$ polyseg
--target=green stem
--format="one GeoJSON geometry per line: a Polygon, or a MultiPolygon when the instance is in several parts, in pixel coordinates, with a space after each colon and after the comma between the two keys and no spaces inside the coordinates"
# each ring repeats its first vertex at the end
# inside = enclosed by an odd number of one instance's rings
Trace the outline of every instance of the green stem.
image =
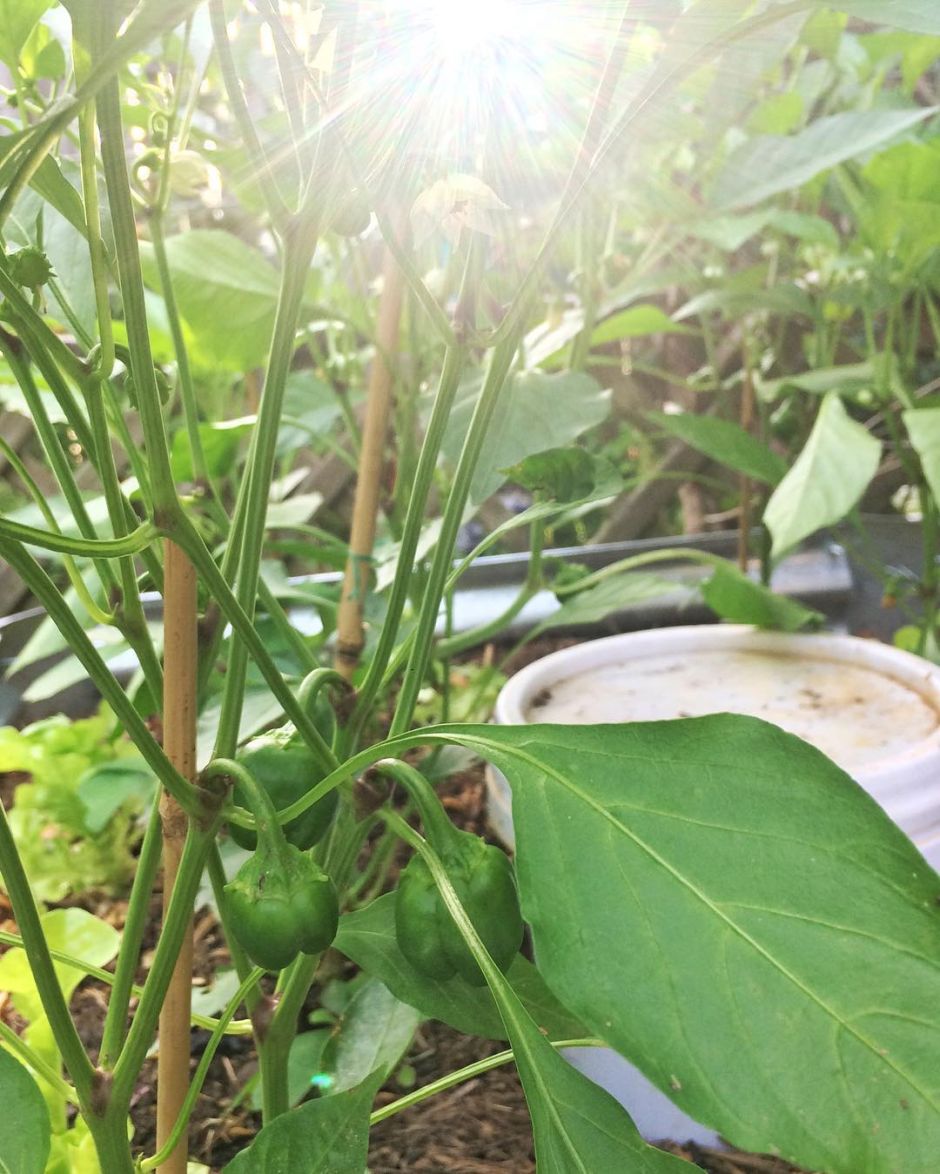
{"type": "Polygon", "coordinates": [[[373,768],[377,773],[391,776],[405,788],[418,810],[425,828],[425,834],[438,852],[442,854],[454,839],[454,826],[444,810],[439,797],[425,776],[408,763],[395,759],[380,759],[373,768]]]}
{"type": "MultiPolygon", "coordinates": [[[[259,1059],[262,1077],[262,1092],[266,1122],[289,1109],[287,1068],[291,1044],[296,1035],[298,1018],[315,977],[320,961],[319,956],[300,955],[282,977],[283,987],[279,1001],[264,1037],[259,1044],[259,1059]]],[[[368,821],[355,821],[346,803],[342,803],[333,823],[323,860],[323,868],[332,878],[339,892],[347,891],[349,877],[370,825],[368,821]]]]}
{"type": "Polygon", "coordinates": [[[139,1169],[144,1172],[158,1168],[172,1153],[185,1130],[215,1054],[238,1007],[246,998],[250,990],[265,973],[261,968],[254,968],[243,980],[219,1019],[215,1029],[206,1044],[173,1129],[163,1146],[153,1157],[140,1162],[139,1169]]]}
{"type": "Polygon", "coordinates": [[[354,746],[376,698],[397,638],[400,621],[407,600],[424,513],[444,433],[466,358],[466,351],[461,345],[447,349],[437,393],[420,455],[408,504],[394,580],[390,592],[385,619],[364,681],[361,687],[349,731],[348,745],[354,746]]]}
{"type": "Polygon", "coordinates": [[[245,795],[254,819],[259,839],[265,839],[274,850],[285,854],[289,848],[278,818],[278,813],[267,790],[258,783],[250,772],[233,760],[219,757],[212,760],[200,774],[204,781],[215,780],[239,784],[245,795]]]}
{"type": "Polygon", "coordinates": [[[94,290],[100,349],[97,369],[105,379],[111,376],[115,362],[115,357],[109,291],[109,270],[106,250],[102,237],[98,193],[94,103],[90,102],[83,108],[79,117],[79,133],[82,188],[88,244],[94,290]]]}
{"type": "Polygon", "coordinates": [[[185,551],[195,566],[214,600],[255,662],[269,687],[309,748],[317,757],[323,769],[332,769],[337,760],[310,717],[305,713],[282,676],[248,615],[241,607],[198,533],[185,515],[179,514],[170,535],[185,551]]]}
{"type": "MultiPolygon", "coordinates": [[[[236,599],[250,620],[254,614],[266,516],[285,389],[292,359],[294,340],[308,272],[318,237],[316,219],[305,213],[292,221],[286,234],[283,267],[270,354],[246,477],[248,486],[244,517],[235,516],[242,528],[236,599]]],[[[220,757],[232,754],[236,748],[244,697],[248,655],[243,642],[232,641],[226,674],[215,750],[220,757]]]]}
{"type": "Polygon", "coordinates": [[[139,857],[127,909],[121,943],[105,1020],[99,1058],[99,1065],[106,1070],[112,1068],[119,1054],[125,1035],[128,1010],[134,987],[134,979],[139,961],[140,949],[148,922],[150,901],[161,859],[162,839],[162,826],[160,814],[160,793],[154,799],[139,857]]]}
{"type": "MultiPolygon", "coordinates": [[[[0,436],[0,449],[14,473],[18,476],[52,532],[59,533],[58,522],[45,497],[15,450],[0,436]]],[[[71,557],[65,555],[62,561],[70,583],[83,607],[94,622],[103,625],[111,625],[114,621],[114,614],[101,609],[92,596],[80,572],[71,557]]]]}
{"type": "MultiPolygon", "coordinates": [[[[227,917],[224,889],[227,882],[217,839],[210,847],[207,863],[207,868],[219,918],[222,926],[226,944],[239,980],[243,981],[252,969],[252,963],[229,928],[227,917]]],[[[262,993],[260,986],[256,983],[246,996],[246,1000],[249,1011],[253,1012],[261,997],[262,993]]]]}
{"type": "MultiPolygon", "coordinates": [[[[217,499],[209,474],[199,429],[199,414],[188,354],[175,295],[166,249],[163,228],[163,212],[155,209],[150,219],[150,234],[161,290],[163,296],[176,359],[184,421],[191,451],[194,479],[204,487],[217,499]]],[[[164,163],[164,175],[169,173],[169,162],[164,163]]]]}
{"type": "Polygon", "coordinates": [[[0,869],[40,1000],[58,1049],[65,1063],[83,1107],[88,1107],[96,1085],[94,1068],[82,1044],[70,1015],[43,932],[39,913],[4,810],[0,803],[0,869]]]}
{"type": "Polygon", "coordinates": [[[473,476],[493,413],[517,348],[518,338],[512,335],[496,347],[492,354],[486,377],[472,417],[444,511],[440,534],[433,558],[419,613],[412,650],[407,664],[390,731],[392,735],[402,732],[410,723],[429,659],[440,605],[449,571],[452,565],[454,546],[470,490],[473,476]]]}
{"type": "MultiPolygon", "coordinates": [[[[413,1091],[373,1112],[370,1117],[370,1127],[429,1098],[448,1089],[484,1074],[491,1070],[513,1061],[516,1055],[512,1049],[507,1049],[450,1073],[420,1088],[413,1091]]],[[[559,1049],[582,1047],[607,1047],[604,1041],[592,1037],[576,1039],[549,1041],[552,1047],[559,1049]]]]}
{"type": "Polygon", "coordinates": [[[191,924],[194,900],[201,878],[207,852],[215,832],[215,820],[207,827],[197,827],[191,819],[172,894],[152,964],[136,1011],[113,1071],[112,1097],[109,1112],[123,1119],[126,1115],[132,1091],[153,1038],[160,1012],[185,935],[191,924]]]}
{"type": "MultiPolygon", "coordinates": [[[[0,251],[0,291],[6,304],[5,309],[21,334],[32,350],[46,354],[74,381],[79,382],[87,373],[82,361],[51,328],[35,309],[3,267],[3,255],[0,251]]],[[[78,412],[77,403],[67,390],[64,399],[60,401],[70,421],[79,430],[86,424],[78,412]]]]}
{"type": "Polygon", "coordinates": [[[290,211],[279,191],[275,174],[253,122],[242,90],[241,83],[231,50],[228,34],[224,0],[210,0],[209,11],[214,42],[224,85],[232,113],[238,125],[254,168],[259,190],[266,204],[272,223],[280,227],[285,226],[290,219],[290,211]]]}
{"type": "Polygon", "coordinates": [[[294,655],[301,670],[308,673],[315,671],[320,664],[304,637],[291,623],[287,612],[263,577],[258,578],[258,601],[290,648],[294,655]]]}
{"type": "Polygon", "coordinates": [[[54,104],[44,119],[32,128],[32,132],[11,151],[4,164],[17,168],[0,197],[0,227],[4,223],[21,195],[58,139],[86,103],[111,81],[120,70],[125,61],[146,44],[159,37],[160,33],[173,27],[198,5],[201,0],[175,0],[160,7],[159,15],[153,16],[157,6],[143,3],[121,37],[117,38],[97,61],[94,68],[72,97],[54,104]]]}
{"type": "Polygon", "coordinates": [[[150,343],[136,225],[128,175],[119,88],[116,80],[111,80],[104,86],[98,99],[98,114],[102,159],[111,215],[130,359],[153,493],[153,504],[156,511],[173,511],[178,505],[172,473],[159,393],[157,386],[150,343]]]}
{"type": "Polygon", "coordinates": [[[55,531],[48,531],[21,524],[0,517],[0,537],[6,540],[78,557],[109,559],[123,558],[139,553],[153,542],[158,536],[158,529],[149,522],[142,523],[136,530],[122,538],[104,539],[73,538],[55,531]]]}
{"type": "MultiPolygon", "coordinates": [[[[22,359],[6,334],[0,329],[0,350],[11,369],[23,394],[45,456],[65,498],[72,518],[83,537],[94,540],[97,535],[74,477],[71,465],[40,396],[28,364],[22,359]]],[[[116,585],[114,574],[105,561],[97,561],[94,566],[106,593],[110,594],[116,585]]]]}

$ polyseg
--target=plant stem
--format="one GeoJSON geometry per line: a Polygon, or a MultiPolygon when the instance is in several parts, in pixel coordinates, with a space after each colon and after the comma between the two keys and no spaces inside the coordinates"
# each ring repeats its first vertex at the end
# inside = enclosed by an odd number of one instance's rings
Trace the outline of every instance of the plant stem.
{"type": "MultiPolygon", "coordinates": [[[[43,403],[28,364],[19,353],[10,337],[0,328],[0,351],[10,367],[24,396],[43,451],[69,507],[70,514],[82,536],[93,541],[97,535],[75,481],[71,465],[43,403]]],[[[102,559],[94,565],[106,593],[115,587],[117,581],[112,571],[102,559]]]]}
{"type": "Polygon", "coordinates": [[[151,242],[167,314],[177,365],[180,393],[186,432],[190,446],[194,480],[203,485],[216,497],[210,480],[198,425],[198,410],[189,359],[181,324],[164,239],[162,210],[154,210],[149,221],[151,242]]]}
{"type": "Polygon", "coordinates": [[[134,986],[134,978],[139,961],[140,948],[149,917],[149,903],[160,862],[162,848],[160,810],[160,795],[154,801],[138,860],[126,914],[121,943],[105,1020],[98,1064],[105,1069],[113,1068],[125,1035],[127,1014],[134,986]]]}
{"type": "Polygon", "coordinates": [[[517,348],[518,338],[513,334],[494,349],[484,383],[472,417],[445,508],[439,537],[422,601],[413,644],[391,726],[390,735],[401,733],[410,723],[428,662],[440,605],[448,573],[451,568],[455,542],[471,487],[472,479],[493,413],[517,348]]]}
{"type": "Polygon", "coordinates": [[[541,557],[544,540],[544,522],[533,522],[530,544],[530,558],[526,580],[516,597],[500,615],[477,627],[440,641],[435,650],[435,655],[443,659],[447,659],[487,641],[502,632],[510,622],[518,616],[525,606],[541,589],[541,557]]]}
{"type": "Polygon", "coordinates": [[[350,544],[337,620],[335,668],[350,681],[358,665],[364,644],[363,614],[371,578],[371,566],[384,461],[384,452],[390,414],[394,373],[392,364],[397,351],[404,287],[402,274],[390,251],[386,248],[383,265],[383,283],[376,334],[376,351],[370,373],[350,536],[350,544]]]}
{"type": "MultiPolygon", "coordinates": [[[[49,948],[49,954],[53,960],[76,969],[106,985],[113,986],[115,982],[115,975],[104,968],[99,967],[65,951],[49,948]]],[[[210,1032],[214,1030],[217,1024],[217,1020],[209,1016],[193,1013],[192,1018],[192,1025],[210,1032]]],[[[23,947],[22,935],[0,930],[0,944],[16,947],[23,947]]],[[[251,1035],[251,1023],[247,1020],[238,1020],[232,1024],[227,1034],[234,1035],[251,1035]]],[[[131,989],[132,996],[139,998],[143,992],[143,987],[135,985],[131,989]]]]}
{"type": "Polygon", "coordinates": [[[175,541],[186,551],[213,598],[254,660],[266,682],[309,748],[318,758],[322,769],[332,769],[336,762],[336,758],[311,719],[297,702],[293,692],[283,678],[246,612],[241,607],[198,533],[186,516],[181,514],[175,520],[172,533],[175,541]]]}
{"type": "MultiPolygon", "coordinates": [[[[512,1049],[507,1049],[452,1072],[428,1084],[405,1095],[373,1112],[370,1117],[370,1127],[437,1094],[514,1060],[516,1055],[512,1049]]],[[[551,1046],[557,1049],[580,1047],[606,1047],[604,1041],[592,1037],[576,1039],[549,1041],[551,1046]]]]}
{"type": "MultiPolygon", "coordinates": [[[[286,234],[283,266],[271,348],[246,478],[247,495],[243,517],[237,511],[235,525],[241,528],[241,539],[236,598],[250,621],[254,613],[267,507],[286,382],[289,373],[298,318],[303,299],[307,274],[317,241],[317,220],[305,212],[292,221],[286,234]]],[[[227,668],[215,752],[217,756],[230,757],[236,749],[243,705],[248,653],[242,641],[233,641],[227,668]]]]}
{"type": "Polygon", "coordinates": [[[238,1007],[246,998],[251,989],[265,972],[260,968],[254,968],[242,981],[237,991],[227,1005],[205,1047],[170,1135],[154,1156],[141,1162],[140,1171],[148,1171],[158,1168],[164,1168],[168,1157],[175,1152],[179,1142],[183,1137],[197,1099],[215,1054],[238,1007]]]}
{"type": "Polygon", "coordinates": [[[242,89],[227,32],[224,0],[210,0],[209,11],[214,42],[224,86],[235,118],[254,168],[259,189],[273,224],[282,228],[289,222],[290,212],[280,193],[275,173],[253,123],[242,89]]]}
{"type": "MultiPolygon", "coordinates": [[[[183,551],[170,540],[165,545],[164,628],[164,687],[163,710],[164,742],[167,757],[183,777],[195,781],[197,657],[197,585],[195,571],[183,551]]],[[[172,1133],[184,1101],[189,1074],[193,943],[191,915],[180,947],[160,1015],[157,1096],[157,1147],[162,1150],[172,1133]]],[[[166,925],[188,830],[188,818],[170,794],[163,792],[160,808],[163,837],[164,883],[163,887],[164,921],[166,925]]],[[[188,1147],[181,1137],[161,1166],[165,1174],[186,1174],[188,1147]]]]}
{"type": "Polygon", "coordinates": [[[187,932],[191,924],[195,895],[201,878],[207,852],[215,831],[217,818],[204,827],[191,820],[176,876],[172,895],[151,967],[121,1053],[114,1067],[110,1111],[115,1115],[126,1116],[133,1088],[151,1043],[168,987],[187,932]]]}
{"type": "Polygon", "coordinates": [[[0,518],[0,535],[7,540],[79,557],[109,559],[122,558],[138,553],[147,547],[157,536],[158,532],[151,522],[142,523],[135,531],[121,538],[105,539],[93,539],[73,538],[53,530],[47,531],[0,518]]]}
{"type": "MultiPolygon", "coordinates": [[[[157,515],[179,509],[170,463],[166,435],[150,344],[136,226],[127,169],[119,87],[115,79],[104,86],[98,99],[98,112],[102,159],[111,215],[131,366],[143,432],[153,496],[153,505],[157,515]]],[[[113,0],[108,9],[114,21],[113,0]]]]}
{"type": "Polygon", "coordinates": [[[449,843],[453,843],[455,828],[445,811],[437,794],[427,778],[411,765],[397,759],[382,759],[376,763],[373,769],[378,773],[391,776],[405,788],[418,810],[425,829],[425,835],[439,853],[443,853],[449,843]]]}
{"type": "Polygon", "coordinates": [[[95,1085],[95,1070],[82,1044],[70,1015],[44,935],[38,910],[3,808],[0,803],[0,869],[40,1000],[58,1049],[65,1063],[84,1109],[91,1103],[95,1085]]]}
{"type": "Polygon", "coordinates": [[[457,345],[447,349],[438,389],[416,470],[403,530],[395,576],[390,592],[384,623],[364,681],[361,687],[349,729],[349,747],[355,745],[380,688],[389,659],[394,648],[401,618],[407,598],[425,509],[445,429],[451,410],[466,357],[465,347],[457,345]]]}

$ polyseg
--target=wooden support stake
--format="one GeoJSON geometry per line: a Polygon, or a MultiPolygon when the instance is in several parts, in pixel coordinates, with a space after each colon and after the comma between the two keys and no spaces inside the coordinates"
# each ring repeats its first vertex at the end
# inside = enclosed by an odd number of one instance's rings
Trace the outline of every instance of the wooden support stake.
{"type": "MultiPolygon", "coordinates": [[[[164,703],[163,712],[164,746],[168,758],[185,778],[195,781],[196,759],[197,608],[196,573],[185,554],[175,543],[165,542],[164,633],[164,703]]],[[[157,1149],[168,1139],[184,1102],[190,1078],[191,1032],[191,998],[193,943],[191,930],[184,939],[160,1015],[157,1090],[157,1149]]],[[[165,791],[161,800],[164,869],[163,906],[165,916],[171,896],[188,827],[187,815],[165,791]]],[[[187,1174],[188,1145],[185,1131],[176,1147],[159,1169],[162,1174],[187,1174]]]]}
{"type": "Polygon", "coordinates": [[[397,354],[404,285],[403,277],[390,251],[386,248],[383,261],[383,284],[377,324],[376,353],[370,372],[365,416],[351,527],[350,543],[337,621],[337,639],[334,666],[347,680],[351,679],[359,662],[364,643],[363,612],[371,578],[373,550],[394,377],[394,359],[397,354]]]}

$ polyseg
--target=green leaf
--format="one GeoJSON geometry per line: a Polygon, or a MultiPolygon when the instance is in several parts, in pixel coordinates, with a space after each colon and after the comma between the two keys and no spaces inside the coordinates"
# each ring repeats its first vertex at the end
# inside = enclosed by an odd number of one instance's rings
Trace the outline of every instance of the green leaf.
{"type": "Polygon", "coordinates": [[[712,575],[701,586],[701,592],[706,603],[717,615],[726,620],[790,632],[819,627],[824,618],[821,614],[785,596],[780,595],[752,580],[730,564],[717,564],[712,575]]]}
{"type": "MultiPolygon", "coordinates": [[[[110,925],[81,908],[63,908],[47,911],[40,919],[47,946],[66,952],[94,966],[103,966],[112,961],[118,950],[121,935],[110,925]]],[[[22,1015],[32,1023],[44,1015],[25,951],[19,947],[13,947],[0,958],[0,988],[14,995],[15,1005],[22,1015]]],[[[54,962],[54,967],[64,996],[67,1002],[86,973],[62,962],[54,962]]]]}
{"type": "MultiPolygon", "coordinates": [[[[263,364],[270,342],[279,283],[277,271],[260,252],[229,233],[219,230],[197,229],[170,237],[166,242],[168,262],[181,315],[192,332],[192,356],[204,366],[240,372],[263,364]]],[[[160,286],[151,247],[142,241],[141,256],[145,277],[152,289],[159,292],[160,286]]]]}
{"type": "Polygon", "coordinates": [[[396,998],[386,986],[375,978],[369,978],[355,993],[344,1013],[338,1030],[332,1037],[323,1057],[323,1072],[330,1079],[325,1089],[332,1095],[356,1086],[371,1073],[380,1072],[386,1078],[408,1049],[421,1019],[419,1012],[412,1006],[396,998]]]}
{"type": "Polygon", "coordinates": [[[747,129],[752,132],[760,134],[781,135],[788,134],[796,129],[803,121],[805,110],[803,97],[796,91],[789,90],[769,96],[757,106],[748,120],[747,129]]]}
{"type": "Polygon", "coordinates": [[[784,460],[735,422],[711,416],[688,413],[675,414],[649,413],[648,417],[665,430],[714,460],[751,478],[775,486],[786,473],[787,466],[784,460]]]}
{"type": "Polygon", "coordinates": [[[557,502],[568,503],[582,500],[592,494],[599,479],[597,469],[601,463],[585,449],[575,446],[556,448],[533,454],[514,466],[501,470],[511,481],[539,496],[557,502]]]}
{"type": "Polygon", "coordinates": [[[610,1095],[579,1072],[560,1055],[540,1033],[530,1018],[520,1008],[509,1034],[530,1113],[539,1174],[598,1174],[602,1171],[629,1171],[633,1174],[681,1174],[689,1169],[689,1163],[646,1144],[625,1111],[610,1095]]]}
{"type": "Polygon", "coordinates": [[[153,797],[157,784],[153,772],[142,759],[123,758],[117,760],[96,765],[84,773],[78,783],[78,795],[85,808],[85,824],[89,833],[96,834],[102,831],[118,811],[129,801],[141,808],[147,805],[153,797]]]}
{"type": "Polygon", "coordinates": [[[940,408],[921,408],[902,412],[902,419],[912,445],[920,459],[925,477],[935,501],[940,502],[940,408]]]}
{"type": "Polygon", "coordinates": [[[811,434],[792,468],[776,488],[765,508],[763,521],[772,534],[772,556],[776,559],[814,532],[842,520],[857,503],[877,470],[881,452],[881,444],[848,415],[837,392],[830,392],[823,401],[811,434]]]}
{"type": "Polygon", "coordinates": [[[688,229],[693,235],[710,243],[723,250],[730,252],[736,251],[750,239],[766,227],[771,217],[771,209],[763,209],[747,214],[723,217],[713,217],[693,223],[688,229]]]}
{"type": "MultiPolygon", "coordinates": [[[[365,908],[342,915],[334,946],[365,971],[379,979],[401,1000],[417,1008],[424,1016],[444,1022],[462,1032],[491,1039],[506,1039],[505,1029],[488,989],[470,986],[457,977],[444,982],[427,978],[414,969],[398,948],[395,926],[395,893],[390,893],[380,897],[365,908]]],[[[542,1029],[552,1038],[576,1038],[582,1035],[583,1027],[549,992],[535,967],[520,955],[510,967],[508,978],[519,997],[542,1029]]]]}
{"type": "Polygon", "coordinates": [[[872,360],[826,368],[820,368],[797,374],[783,376],[772,380],[757,380],[757,389],[761,398],[767,402],[772,402],[788,389],[794,388],[814,394],[821,395],[837,390],[843,398],[864,403],[872,402],[884,393],[894,394],[900,385],[896,361],[893,355],[883,354],[872,360]]]}
{"type": "Polygon", "coordinates": [[[277,1118],[262,1129],[250,1146],[224,1167],[224,1174],[287,1174],[294,1171],[306,1174],[365,1174],[368,1146],[369,1118],[372,1102],[383,1078],[379,1072],[356,1088],[306,1103],[277,1118]]]}
{"type": "Polygon", "coordinates": [[[13,70],[17,69],[20,54],[38,20],[52,4],[52,0],[0,0],[0,58],[13,70]]]}
{"type": "Polygon", "coordinates": [[[322,1075],[322,1057],[326,1046],[330,1039],[331,1033],[329,1029],[319,1029],[298,1034],[292,1041],[288,1058],[288,1098],[291,1106],[297,1105],[319,1082],[318,1078],[322,1075]]]}
{"type": "Polygon", "coordinates": [[[595,347],[606,343],[629,338],[670,333],[690,333],[689,329],[675,322],[657,306],[650,304],[641,304],[630,307],[615,314],[601,322],[591,333],[591,346],[595,347]]]}
{"type": "Polygon", "coordinates": [[[5,1174],[43,1174],[50,1148],[51,1128],[49,1113],[43,1096],[29,1071],[9,1053],[0,1048],[0,1087],[3,1091],[3,1112],[0,1116],[0,1170],[5,1174]]]}
{"type": "MultiPolygon", "coordinates": [[[[516,464],[534,453],[568,445],[584,432],[607,418],[610,408],[610,393],[587,374],[573,372],[549,375],[539,371],[527,371],[508,378],[496,405],[483,452],[474,474],[469,502],[479,505],[495,492],[507,479],[499,470],[516,464]]],[[[449,463],[456,464],[481,386],[479,378],[468,382],[459,390],[443,442],[443,454],[449,463]]]]}
{"type": "MultiPolygon", "coordinates": [[[[236,455],[242,439],[252,432],[254,417],[211,423],[199,423],[198,430],[208,472],[211,477],[218,478],[232,473],[236,455]]],[[[192,482],[195,478],[188,430],[182,426],[174,435],[171,447],[171,466],[174,479],[178,482],[192,482]]]]}
{"type": "Polygon", "coordinates": [[[755,718],[719,715],[695,719],[605,726],[443,727],[434,735],[476,748],[511,781],[522,907],[546,981],[590,1027],[638,1066],[684,1110],[744,1149],[777,1154],[828,1174],[932,1171],[940,1148],[940,1080],[935,1007],[940,996],[940,943],[936,905],[940,879],[876,803],[840,769],[803,741],[755,718]]]}
{"type": "MultiPolygon", "coordinates": [[[[297,1034],[291,1043],[287,1064],[288,1098],[291,1107],[296,1106],[315,1089],[323,1090],[327,1083],[327,1078],[322,1067],[322,1056],[331,1036],[331,1030],[326,1027],[297,1034]]],[[[261,1112],[263,1105],[263,1091],[259,1082],[253,1091],[251,1101],[254,1111],[261,1112]]]]}
{"type": "Polygon", "coordinates": [[[777,194],[800,186],[818,174],[848,160],[869,152],[893,139],[937,112],[936,107],[918,107],[911,109],[876,110],[842,113],[818,119],[797,134],[789,136],[757,136],[747,141],[734,151],[716,177],[711,192],[711,201],[714,207],[728,210],[747,207],[777,194]]]}
{"type": "Polygon", "coordinates": [[[652,599],[675,598],[677,593],[684,593],[691,599],[694,593],[675,581],[651,573],[627,572],[603,579],[595,585],[565,599],[560,608],[530,632],[530,638],[539,633],[561,627],[574,627],[596,623],[626,608],[652,599]]]}
{"type": "Polygon", "coordinates": [[[47,203],[57,210],[84,237],[86,230],[84,208],[81,196],[64,175],[58,162],[52,156],[47,156],[32,177],[31,184],[47,203]]]}
{"type": "Polygon", "coordinates": [[[890,25],[918,33],[940,35],[940,10],[934,0],[837,0],[836,7],[852,16],[871,22],[890,25]]]}

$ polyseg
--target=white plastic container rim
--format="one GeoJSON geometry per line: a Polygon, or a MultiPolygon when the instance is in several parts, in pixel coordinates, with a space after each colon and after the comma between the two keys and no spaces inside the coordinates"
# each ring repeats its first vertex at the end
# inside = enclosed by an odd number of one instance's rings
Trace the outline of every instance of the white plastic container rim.
{"type": "MultiPolygon", "coordinates": [[[[493,719],[500,724],[531,724],[530,710],[535,697],[562,681],[602,666],[666,655],[682,655],[689,658],[704,652],[761,652],[833,662],[877,673],[916,693],[937,716],[937,724],[927,737],[918,739],[903,750],[852,768],[850,773],[910,837],[935,868],[940,866],[940,671],[927,660],[879,642],[838,634],[790,634],[760,630],[749,626],[719,624],[658,629],[603,638],[552,653],[521,670],[508,681],[498,696],[493,719]]],[[[491,808],[490,820],[497,834],[512,843],[510,794],[506,780],[493,770],[487,773],[491,808]]],[[[719,702],[713,712],[726,710],[719,702]]]]}

